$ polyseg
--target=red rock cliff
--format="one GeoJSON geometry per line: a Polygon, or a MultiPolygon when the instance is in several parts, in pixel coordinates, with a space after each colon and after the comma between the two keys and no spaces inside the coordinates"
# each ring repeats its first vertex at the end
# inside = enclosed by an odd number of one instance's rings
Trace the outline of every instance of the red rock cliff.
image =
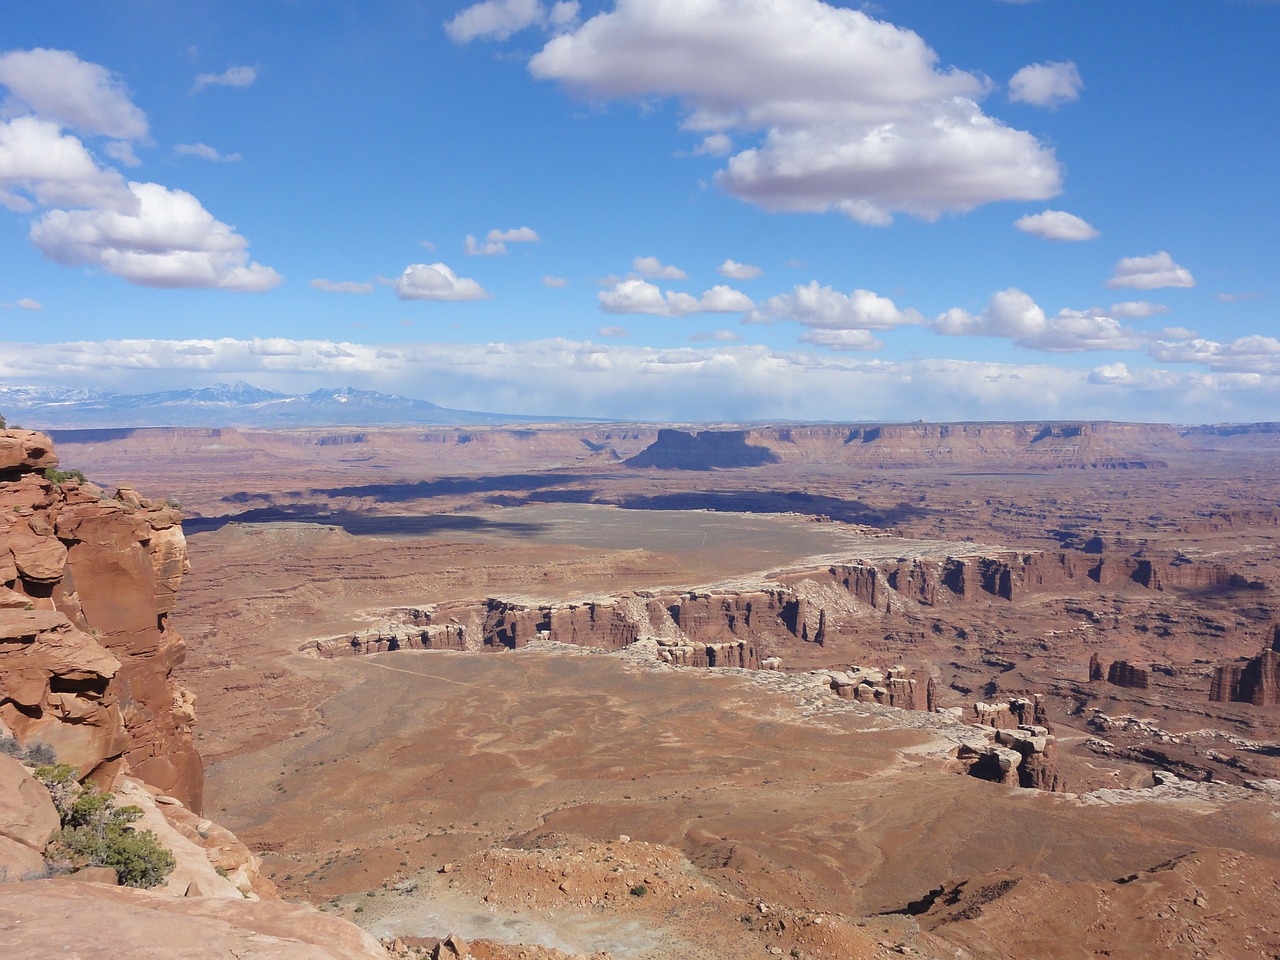
{"type": "Polygon", "coordinates": [[[22,742],[46,741],[85,774],[107,783],[125,769],[198,810],[202,800],[203,770],[192,741],[193,698],[170,679],[184,655],[184,642],[166,623],[188,563],[180,513],[170,505],[148,501],[126,488],[111,496],[99,488],[70,477],[55,483],[43,474],[58,463],[47,436],[27,431],[0,430],[0,719],[22,742]]]}

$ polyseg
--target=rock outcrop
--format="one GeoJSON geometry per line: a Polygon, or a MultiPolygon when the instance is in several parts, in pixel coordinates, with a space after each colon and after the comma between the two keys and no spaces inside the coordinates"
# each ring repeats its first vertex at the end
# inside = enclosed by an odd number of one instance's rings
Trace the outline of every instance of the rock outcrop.
{"type": "Polygon", "coordinates": [[[1108,669],[1107,680],[1111,685],[1133,689],[1149,689],[1149,674],[1146,669],[1135,666],[1124,660],[1119,660],[1111,663],[1108,669]]]}
{"type": "Polygon", "coordinates": [[[719,468],[751,467],[778,462],[780,457],[768,448],[747,443],[747,431],[705,431],[693,434],[673,429],[660,429],[655,441],[641,452],[625,461],[627,466],[688,470],[707,470],[719,468]]]}
{"type": "Polygon", "coordinates": [[[1058,769],[1056,739],[1047,720],[1043,695],[1027,698],[1012,698],[1007,703],[992,704],[979,702],[973,705],[975,724],[988,730],[991,740],[987,745],[977,746],[966,744],[958,748],[956,755],[964,771],[971,776],[997,783],[1056,792],[1066,790],[1066,784],[1058,769]]]}
{"type": "Polygon", "coordinates": [[[47,437],[25,431],[0,431],[0,504],[0,717],[21,743],[48,742],[61,759],[106,785],[125,768],[198,810],[203,786],[203,771],[192,740],[193,698],[171,681],[171,673],[184,657],[184,641],[166,623],[188,564],[179,511],[169,505],[148,501],[127,487],[110,496],[100,488],[67,475],[43,473],[58,464],[47,437]]]}
{"type": "Polygon", "coordinates": [[[1210,691],[1210,700],[1214,702],[1242,702],[1261,707],[1280,707],[1280,626],[1275,626],[1271,644],[1256,657],[1240,665],[1223,665],[1215,668],[1210,691]]]}
{"type": "Polygon", "coordinates": [[[917,683],[905,666],[896,665],[885,671],[864,667],[853,667],[846,671],[829,671],[830,687],[840,698],[867,703],[878,703],[907,710],[923,709],[933,712],[933,678],[927,681],[921,697],[917,700],[917,683]]]}

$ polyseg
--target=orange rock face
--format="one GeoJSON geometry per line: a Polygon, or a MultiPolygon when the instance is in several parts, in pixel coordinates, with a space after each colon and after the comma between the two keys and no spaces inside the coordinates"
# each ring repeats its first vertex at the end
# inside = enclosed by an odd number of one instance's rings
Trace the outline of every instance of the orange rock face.
{"type": "Polygon", "coordinates": [[[41,740],[55,747],[60,759],[105,782],[125,767],[198,811],[202,799],[203,771],[192,742],[193,698],[169,679],[184,655],[183,639],[166,625],[187,561],[179,511],[164,504],[147,501],[125,487],[112,498],[97,487],[70,479],[59,485],[43,478],[42,471],[58,464],[47,437],[27,431],[0,431],[0,718],[24,744],[41,740]]]}

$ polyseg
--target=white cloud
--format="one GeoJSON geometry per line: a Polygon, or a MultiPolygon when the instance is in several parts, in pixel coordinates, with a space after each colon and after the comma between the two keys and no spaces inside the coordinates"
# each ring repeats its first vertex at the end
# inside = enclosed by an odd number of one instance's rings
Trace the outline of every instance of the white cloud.
{"type": "Polygon", "coordinates": [[[1050,352],[1121,351],[1139,350],[1149,342],[1149,336],[1126,327],[1113,318],[1090,311],[1063,310],[1056,316],[1048,320],[1041,331],[1018,338],[1017,346],[1050,352]]]}
{"type": "Polygon", "coordinates": [[[625,338],[629,336],[629,331],[625,327],[614,325],[607,325],[598,328],[598,335],[602,337],[613,338],[625,338]]]}
{"type": "Polygon", "coordinates": [[[1210,340],[1197,338],[1181,341],[1158,341],[1151,346],[1149,352],[1159,362],[1201,364],[1214,371],[1234,373],[1280,375],[1280,339],[1262,335],[1249,335],[1225,344],[1210,340]]]}
{"type": "Polygon", "coordinates": [[[749,318],[750,322],[767,323],[776,320],[790,320],[812,328],[831,330],[888,330],[899,326],[923,323],[923,317],[913,309],[899,310],[892,301],[868,290],[856,289],[847,295],[811,280],[808,284],[795,286],[791,293],[777,295],[766,300],[749,318]]]}
{"type": "Polygon", "coordinates": [[[545,275],[542,279],[542,283],[549,288],[560,289],[567,287],[570,283],[566,278],[549,275],[545,275]]]}
{"type": "Polygon", "coordinates": [[[131,211],[138,203],[119,173],[99,167],[79,139],[61,132],[56,122],[24,115],[0,124],[0,204],[21,212],[35,209],[30,197],[40,204],[131,211]]]}
{"type": "Polygon", "coordinates": [[[474,235],[468,233],[464,240],[464,252],[470,256],[490,256],[504,254],[508,251],[502,242],[490,240],[482,243],[477,241],[474,235]]]}
{"type": "Polygon", "coordinates": [[[804,332],[799,338],[800,342],[839,351],[864,352],[873,351],[881,348],[884,344],[869,331],[864,329],[812,329],[804,332]]]}
{"type": "Polygon", "coordinates": [[[479,243],[473,235],[468,234],[463,244],[466,254],[488,256],[507,253],[506,243],[523,243],[538,242],[540,238],[536,231],[526,226],[507,230],[491,229],[488,233],[484,243],[479,243]]]}
{"type": "Polygon", "coordinates": [[[176,154],[196,157],[214,162],[239,162],[242,158],[239,153],[222,154],[216,149],[204,143],[180,144],[173,149],[176,154]]]}
{"type": "Polygon", "coordinates": [[[1018,347],[1049,352],[1128,351],[1141,349],[1151,341],[1151,336],[1127,327],[1096,308],[1085,310],[1064,309],[1051,319],[1027,293],[1015,287],[994,294],[985,310],[978,316],[957,307],[947,311],[928,324],[941,335],[1002,337],[1012,339],[1018,347]]]}
{"type": "Polygon", "coordinates": [[[658,258],[650,256],[646,257],[637,256],[633,261],[632,268],[639,276],[655,279],[680,280],[688,279],[687,273],[678,267],[662,264],[658,258]]]}
{"type": "MultiPolygon", "coordinates": [[[[505,40],[513,34],[528,27],[547,23],[549,16],[547,9],[539,0],[486,0],[463,10],[445,24],[445,30],[449,37],[457,43],[464,43],[477,39],[505,40]]],[[[568,26],[577,19],[577,3],[557,3],[551,12],[556,26],[568,26]]]]}
{"type": "Polygon", "coordinates": [[[12,116],[21,106],[39,116],[87,135],[101,135],[120,140],[143,140],[149,135],[146,114],[133,104],[122,81],[100,65],[83,61],[70,51],[37,48],[25,51],[11,51],[0,55],[0,83],[9,88],[10,96],[4,112],[12,116]]]}
{"type": "Polygon", "coordinates": [[[38,301],[28,298],[22,298],[14,302],[7,302],[0,305],[0,307],[8,309],[20,309],[30,311],[38,311],[44,309],[44,305],[38,301]]]}
{"type": "Polygon", "coordinates": [[[540,238],[536,231],[526,226],[505,230],[494,229],[490,230],[486,238],[490,242],[509,243],[516,242],[520,243],[537,242],[540,238]]]}
{"type": "Polygon", "coordinates": [[[427,343],[371,344],[313,340],[226,340],[138,340],[0,344],[0,381],[108,387],[133,393],[243,378],[272,389],[302,392],[340,383],[431,399],[455,408],[633,420],[872,419],[908,420],[1113,419],[1123,409],[1126,419],[1189,422],[1266,419],[1280,404],[1280,375],[1186,372],[1110,364],[1093,371],[1036,364],[926,360],[892,362],[833,352],[779,352],[760,345],[712,345],[665,350],[627,344],[551,340],[494,344],[427,343]]]}
{"type": "Polygon", "coordinates": [[[1014,226],[1024,232],[1047,239],[1061,241],[1083,241],[1093,239],[1100,236],[1100,232],[1080,217],[1063,211],[1046,210],[1038,214],[1024,216],[1015,221],[1014,226]]]}
{"type": "MultiPolygon", "coordinates": [[[[1052,151],[1027,133],[1014,130],[983,114],[973,99],[989,92],[988,80],[956,69],[939,69],[936,55],[916,33],[873,19],[862,11],[839,8],[814,0],[620,0],[612,11],[594,16],[574,32],[553,38],[529,63],[535,77],[560,81],[570,92],[591,99],[673,97],[683,103],[686,129],[714,136],[736,131],[765,134],[763,144],[736,154],[716,178],[729,193],[772,210],[821,211],[835,209],[863,223],[886,224],[897,211],[930,218],[1001,199],[1042,200],[1060,191],[1060,173],[1052,151]]],[[[705,152],[729,143],[704,139],[705,152]]]]}
{"type": "Polygon", "coordinates": [[[192,95],[210,86],[219,86],[235,88],[245,88],[253,84],[257,78],[256,68],[248,66],[232,66],[221,73],[203,73],[198,75],[191,91],[192,95]]]}
{"type": "Polygon", "coordinates": [[[1089,372],[1089,383],[1106,384],[1127,383],[1133,379],[1128,367],[1124,362],[1102,365],[1089,372]]]}
{"type": "Polygon", "coordinates": [[[693,155],[725,156],[732,152],[734,144],[731,137],[723,133],[713,133],[705,136],[699,144],[693,151],[693,155]]]}
{"type": "Polygon", "coordinates": [[[726,259],[717,270],[721,275],[731,279],[742,281],[754,279],[762,275],[763,271],[760,267],[737,262],[731,259],[726,259]]]}
{"type": "Polygon", "coordinates": [[[1224,303],[1232,303],[1243,302],[1262,298],[1264,295],[1260,292],[1239,292],[1235,293],[1225,292],[1221,292],[1215,295],[1217,300],[1224,303]]]}
{"type": "Polygon", "coordinates": [[[409,265],[394,283],[398,298],[406,300],[469,301],[486,299],[490,296],[474,279],[458,277],[453,270],[443,263],[409,265]]]}
{"type": "Polygon", "coordinates": [[[700,298],[685,293],[669,291],[665,293],[657,286],[637,278],[620,281],[611,288],[597,293],[601,306],[605,312],[617,314],[644,314],[673,317],[697,313],[728,313],[749,311],[754,306],[750,298],[738,291],[723,285],[717,285],[704,292],[700,298]]]}
{"type": "Polygon", "coordinates": [[[1113,277],[1106,283],[1109,288],[1157,289],[1170,287],[1185,288],[1195,287],[1195,281],[1189,270],[1175,263],[1168,252],[1160,251],[1156,254],[1121,259],[1115,266],[1113,277]]]}
{"type": "Polygon", "coordinates": [[[191,194],[152,183],[129,183],[129,188],[138,203],[132,213],[105,209],[48,211],[30,227],[31,242],[48,258],[63,264],[97,266],[132,283],[158,288],[201,287],[260,292],[280,284],[283,280],[273,269],[248,261],[248,241],[229,226],[217,220],[191,194]]]}
{"type": "Polygon", "coordinates": [[[1112,304],[1109,312],[1114,316],[1129,319],[1142,319],[1170,312],[1169,308],[1165,305],[1144,301],[1126,301],[1112,304]]]}
{"type": "Polygon", "coordinates": [[[1076,64],[1071,61],[1061,62],[1048,62],[1028,65],[1016,72],[1009,82],[1009,99],[1014,102],[1023,102],[1038,106],[1055,108],[1062,104],[1078,100],[1083,84],[1076,64]]]}
{"type": "Polygon", "coordinates": [[[310,286],[315,289],[327,292],[358,294],[368,294],[374,290],[374,284],[370,282],[334,281],[320,278],[310,280],[310,286]]]}
{"type": "Polygon", "coordinates": [[[135,167],[140,166],[142,162],[137,156],[133,145],[127,141],[120,140],[116,141],[109,141],[103,148],[106,154],[124,166],[129,167],[135,167]]]}

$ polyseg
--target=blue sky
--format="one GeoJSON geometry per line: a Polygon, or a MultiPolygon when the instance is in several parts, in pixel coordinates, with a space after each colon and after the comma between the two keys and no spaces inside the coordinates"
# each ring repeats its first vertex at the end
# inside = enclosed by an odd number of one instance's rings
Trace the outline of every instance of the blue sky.
{"type": "Polygon", "coordinates": [[[5,13],[0,64],[0,383],[104,387],[136,392],[239,379],[285,391],[350,384],[472,409],[637,419],[917,419],[1098,418],[1187,421],[1280,419],[1280,344],[1274,322],[1280,272],[1279,4],[1270,0],[891,0],[856,6],[804,0],[672,0],[341,3],[333,0],[52,0],[5,13]]]}

